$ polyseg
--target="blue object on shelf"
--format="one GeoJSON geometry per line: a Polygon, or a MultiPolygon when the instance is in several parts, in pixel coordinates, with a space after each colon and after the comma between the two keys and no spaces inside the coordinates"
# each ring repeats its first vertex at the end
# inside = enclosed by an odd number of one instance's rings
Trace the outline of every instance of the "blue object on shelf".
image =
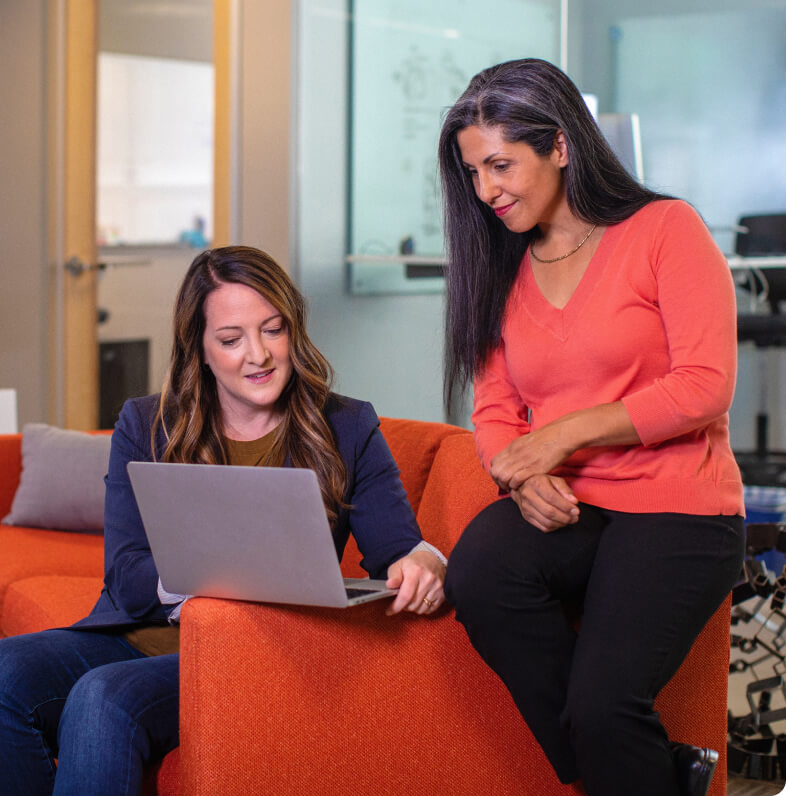
{"type": "MultiPolygon", "coordinates": [[[[786,488],[769,486],[744,486],[744,498],[746,513],[746,524],[759,523],[781,523],[786,522],[786,488]]],[[[786,554],[775,550],[771,550],[756,556],[756,559],[763,561],[769,570],[773,571],[778,578],[786,565],[786,554]]]]}

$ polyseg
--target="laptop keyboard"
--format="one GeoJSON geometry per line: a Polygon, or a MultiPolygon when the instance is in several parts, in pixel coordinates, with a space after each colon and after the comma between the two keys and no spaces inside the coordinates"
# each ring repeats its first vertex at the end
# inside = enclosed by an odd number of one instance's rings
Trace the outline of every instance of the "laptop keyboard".
{"type": "Polygon", "coordinates": [[[372,589],[362,589],[356,588],[348,587],[345,589],[348,599],[355,599],[353,598],[364,596],[370,593],[373,593],[378,590],[372,589]]]}

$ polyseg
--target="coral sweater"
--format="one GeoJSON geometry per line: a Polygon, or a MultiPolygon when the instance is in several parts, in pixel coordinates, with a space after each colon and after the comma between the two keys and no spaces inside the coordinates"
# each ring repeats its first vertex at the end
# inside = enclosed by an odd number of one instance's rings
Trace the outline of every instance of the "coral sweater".
{"type": "Polygon", "coordinates": [[[527,252],[509,297],[503,321],[501,343],[474,384],[474,420],[476,444],[484,466],[511,441],[570,412],[600,404],[622,401],[640,438],[642,445],[581,448],[553,472],[567,481],[580,501],[623,512],[674,512],[694,514],[743,514],[742,482],[729,442],[728,417],[736,375],[736,313],[733,281],[726,261],[699,216],[688,204],[671,199],[652,202],[625,221],[607,228],[576,290],[565,307],[558,310],[545,299],[534,280],[527,252]]]}

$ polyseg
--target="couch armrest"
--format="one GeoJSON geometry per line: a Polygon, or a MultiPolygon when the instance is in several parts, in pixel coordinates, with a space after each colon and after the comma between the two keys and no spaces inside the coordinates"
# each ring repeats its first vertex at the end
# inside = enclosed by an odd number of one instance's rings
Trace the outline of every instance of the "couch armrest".
{"type": "MultiPolygon", "coordinates": [[[[540,796],[567,796],[581,791],[559,783],[501,683],[479,659],[450,610],[428,620],[411,616],[385,617],[383,600],[342,610],[278,607],[197,597],[184,606],[181,642],[181,767],[183,792],[198,796],[246,796],[295,792],[396,794],[536,794],[540,796]]],[[[705,628],[686,661],[656,702],[672,738],[717,748],[722,758],[709,793],[720,796],[725,792],[725,742],[729,604],[727,600],[705,628]]]]}
{"type": "MultiPolygon", "coordinates": [[[[373,793],[383,796],[486,793],[561,796],[581,793],[577,788],[561,785],[500,681],[482,662],[449,609],[432,618],[384,616],[385,600],[344,610],[296,608],[197,598],[184,605],[181,639],[181,750],[182,792],[200,796],[313,792],[326,794],[373,793]]],[[[717,749],[722,757],[709,794],[724,794],[730,600],[726,601],[707,624],[683,665],[655,702],[671,738],[717,749]]],[[[467,521],[498,495],[492,481],[479,466],[470,434],[455,434],[442,440],[425,487],[418,517],[426,537],[448,553],[467,521]]]]}
{"type": "Polygon", "coordinates": [[[655,709],[659,712],[670,739],[714,749],[719,753],[719,760],[708,796],[723,796],[726,792],[727,773],[726,752],[728,717],[728,680],[729,676],[731,596],[729,595],[705,626],[677,672],[662,690],[655,702],[655,709]]]}
{"type": "Polygon", "coordinates": [[[386,617],[384,600],[344,610],[279,607],[202,598],[189,601],[184,608],[181,638],[181,764],[183,792],[195,796],[297,793],[453,794],[530,793],[540,796],[575,794],[578,790],[560,785],[501,683],[480,660],[450,611],[429,619],[410,616],[386,617]]]}

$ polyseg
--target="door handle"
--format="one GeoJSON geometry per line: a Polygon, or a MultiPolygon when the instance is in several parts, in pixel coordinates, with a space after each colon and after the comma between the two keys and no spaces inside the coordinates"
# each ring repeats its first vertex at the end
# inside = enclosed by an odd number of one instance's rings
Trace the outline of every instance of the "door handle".
{"type": "Polygon", "coordinates": [[[87,271],[103,271],[110,267],[127,266],[145,266],[152,265],[152,259],[136,258],[132,257],[128,258],[114,258],[109,262],[101,262],[93,264],[85,264],[79,256],[73,256],[68,259],[64,265],[65,269],[74,276],[78,276],[87,271]]]}
{"type": "Polygon", "coordinates": [[[73,256],[68,259],[64,265],[65,269],[73,276],[79,276],[86,271],[96,271],[105,270],[108,264],[104,263],[85,264],[79,256],[73,256]]]}

